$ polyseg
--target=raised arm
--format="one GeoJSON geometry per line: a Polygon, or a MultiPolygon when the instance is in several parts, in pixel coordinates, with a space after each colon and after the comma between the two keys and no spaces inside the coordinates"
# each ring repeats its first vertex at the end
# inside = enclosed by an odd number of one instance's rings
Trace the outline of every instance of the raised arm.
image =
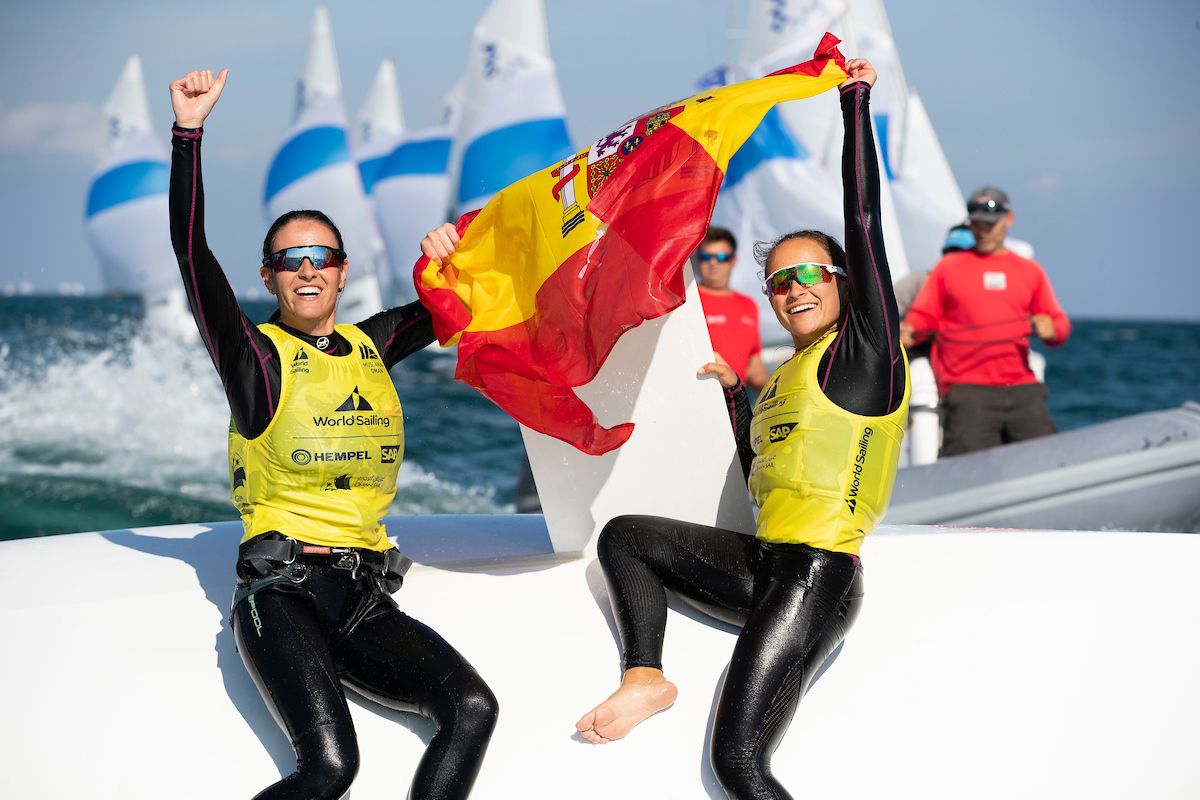
{"type": "Polygon", "coordinates": [[[895,344],[899,338],[898,311],[885,249],[880,213],[880,172],[869,107],[870,92],[876,73],[864,59],[852,59],[846,65],[852,79],[840,88],[844,124],[843,175],[848,281],[853,310],[863,324],[863,332],[869,336],[870,342],[879,352],[895,355],[895,344]]]}
{"type": "Polygon", "coordinates": [[[906,373],[899,340],[900,332],[896,302],[885,250],[880,215],[880,168],[871,125],[869,97],[876,73],[863,58],[847,61],[848,80],[840,89],[845,132],[843,155],[844,212],[846,228],[847,288],[838,325],[838,339],[823,358],[819,374],[823,393],[841,407],[859,415],[885,415],[899,406],[906,390],[906,373]]]}
{"type": "Polygon", "coordinates": [[[274,345],[245,317],[220,266],[207,245],[204,228],[204,196],[201,172],[200,145],[204,122],[225,85],[228,70],[223,70],[215,80],[210,72],[195,71],[171,83],[170,90],[177,123],[173,127],[171,176],[169,200],[171,236],[189,303],[202,338],[222,381],[238,432],[252,439],[264,431],[273,414],[279,397],[280,373],[274,345]]]}

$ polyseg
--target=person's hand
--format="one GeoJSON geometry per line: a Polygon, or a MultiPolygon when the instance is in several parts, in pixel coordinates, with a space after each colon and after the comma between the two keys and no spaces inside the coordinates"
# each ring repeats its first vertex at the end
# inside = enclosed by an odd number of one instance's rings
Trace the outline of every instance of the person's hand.
{"type": "Polygon", "coordinates": [[[420,246],[423,254],[440,266],[451,257],[456,250],[461,239],[454,225],[450,223],[444,223],[428,233],[421,241],[420,246]]]}
{"type": "Polygon", "coordinates": [[[1031,317],[1034,332],[1039,338],[1045,341],[1049,341],[1055,339],[1055,330],[1052,318],[1046,314],[1036,314],[1031,317]]]}
{"type": "Polygon", "coordinates": [[[177,126],[191,129],[200,128],[216,103],[225,87],[229,69],[225,68],[214,78],[212,70],[196,70],[170,83],[171,100],[177,126]]]}
{"type": "Polygon", "coordinates": [[[868,86],[873,86],[877,78],[877,74],[875,70],[868,60],[860,58],[855,58],[847,61],[845,69],[849,78],[841,84],[843,86],[856,81],[866,82],[868,86]]]}
{"type": "Polygon", "coordinates": [[[701,366],[697,373],[697,377],[702,377],[709,374],[716,375],[723,388],[731,389],[737,386],[739,379],[737,375],[719,353],[714,353],[715,361],[707,363],[701,366]]]}
{"type": "Polygon", "coordinates": [[[915,343],[914,330],[913,326],[905,322],[901,322],[899,330],[900,342],[905,349],[911,349],[915,343]]]}

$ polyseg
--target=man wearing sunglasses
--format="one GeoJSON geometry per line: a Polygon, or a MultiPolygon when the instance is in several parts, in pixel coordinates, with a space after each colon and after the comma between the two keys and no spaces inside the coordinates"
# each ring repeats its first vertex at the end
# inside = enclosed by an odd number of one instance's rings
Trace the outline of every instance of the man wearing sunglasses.
{"type": "Polygon", "coordinates": [[[934,267],[901,326],[901,336],[906,348],[932,339],[932,361],[944,414],[941,456],[957,455],[1056,432],[1046,406],[1047,391],[1028,366],[1030,331],[1052,347],[1063,344],[1070,334],[1070,322],[1057,301],[1049,281],[1041,266],[1008,250],[1004,241],[1015,217],[1007,194],[994,186],[984,186],[968,198],[968,223],[975,242],[972,249],[947,255],[934,267]]]}
{"type": "Polygon", "coordinates": [[[720,358],[727,362],[742,382],[755,391],[761,390],[769,376],[761,358],[758,309],[754,300],[730,289],[730,276],[737,262],[735,237],[728,229],[712,226],[694,256],[700,282],[699,293],[714,351],[720,358]]]}

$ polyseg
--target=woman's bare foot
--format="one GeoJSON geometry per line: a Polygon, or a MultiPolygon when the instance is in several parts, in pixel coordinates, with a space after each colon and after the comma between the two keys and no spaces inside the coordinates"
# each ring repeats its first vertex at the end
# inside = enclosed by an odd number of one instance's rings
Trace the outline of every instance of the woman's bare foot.
{"type": "Polygon", "coordinates": [[[676,686],[665,678],[661,670],[647,667],[633,667],[624,672],[621,685],[609,698],[584,715],[576,724],[580,736],[591,743],[600,744],[624,737],[636,726],[651,716],[670,707],[675,701],[677,694],[676,686]]]}

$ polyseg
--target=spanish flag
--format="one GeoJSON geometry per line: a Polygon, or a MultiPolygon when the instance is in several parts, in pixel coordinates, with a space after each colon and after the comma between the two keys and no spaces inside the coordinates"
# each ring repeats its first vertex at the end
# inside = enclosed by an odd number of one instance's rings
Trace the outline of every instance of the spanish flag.
{"type": "Polygon", "coordinates": [[[456,225],[462,241],[452,259],[440,266],[423,256],[413,268],[417,294],[433,316],[435,332],[443,345],[458,344],[457,378],[475,388],[523,424],[597,456],[622,445],[632,433],[632,422],[604,428],[572,389],[592,380],[622,333],[672,310],[684,301],[683,267],[705,234],[728,162],[774,104],[815,96],[845,81],[844,58],[836,47],[839,40],[827,32],[810,61],[752,80],[717,88],[663,106],[629,122],[572,157],[504,188],[481,210],[463,215],[456,225]]]}

